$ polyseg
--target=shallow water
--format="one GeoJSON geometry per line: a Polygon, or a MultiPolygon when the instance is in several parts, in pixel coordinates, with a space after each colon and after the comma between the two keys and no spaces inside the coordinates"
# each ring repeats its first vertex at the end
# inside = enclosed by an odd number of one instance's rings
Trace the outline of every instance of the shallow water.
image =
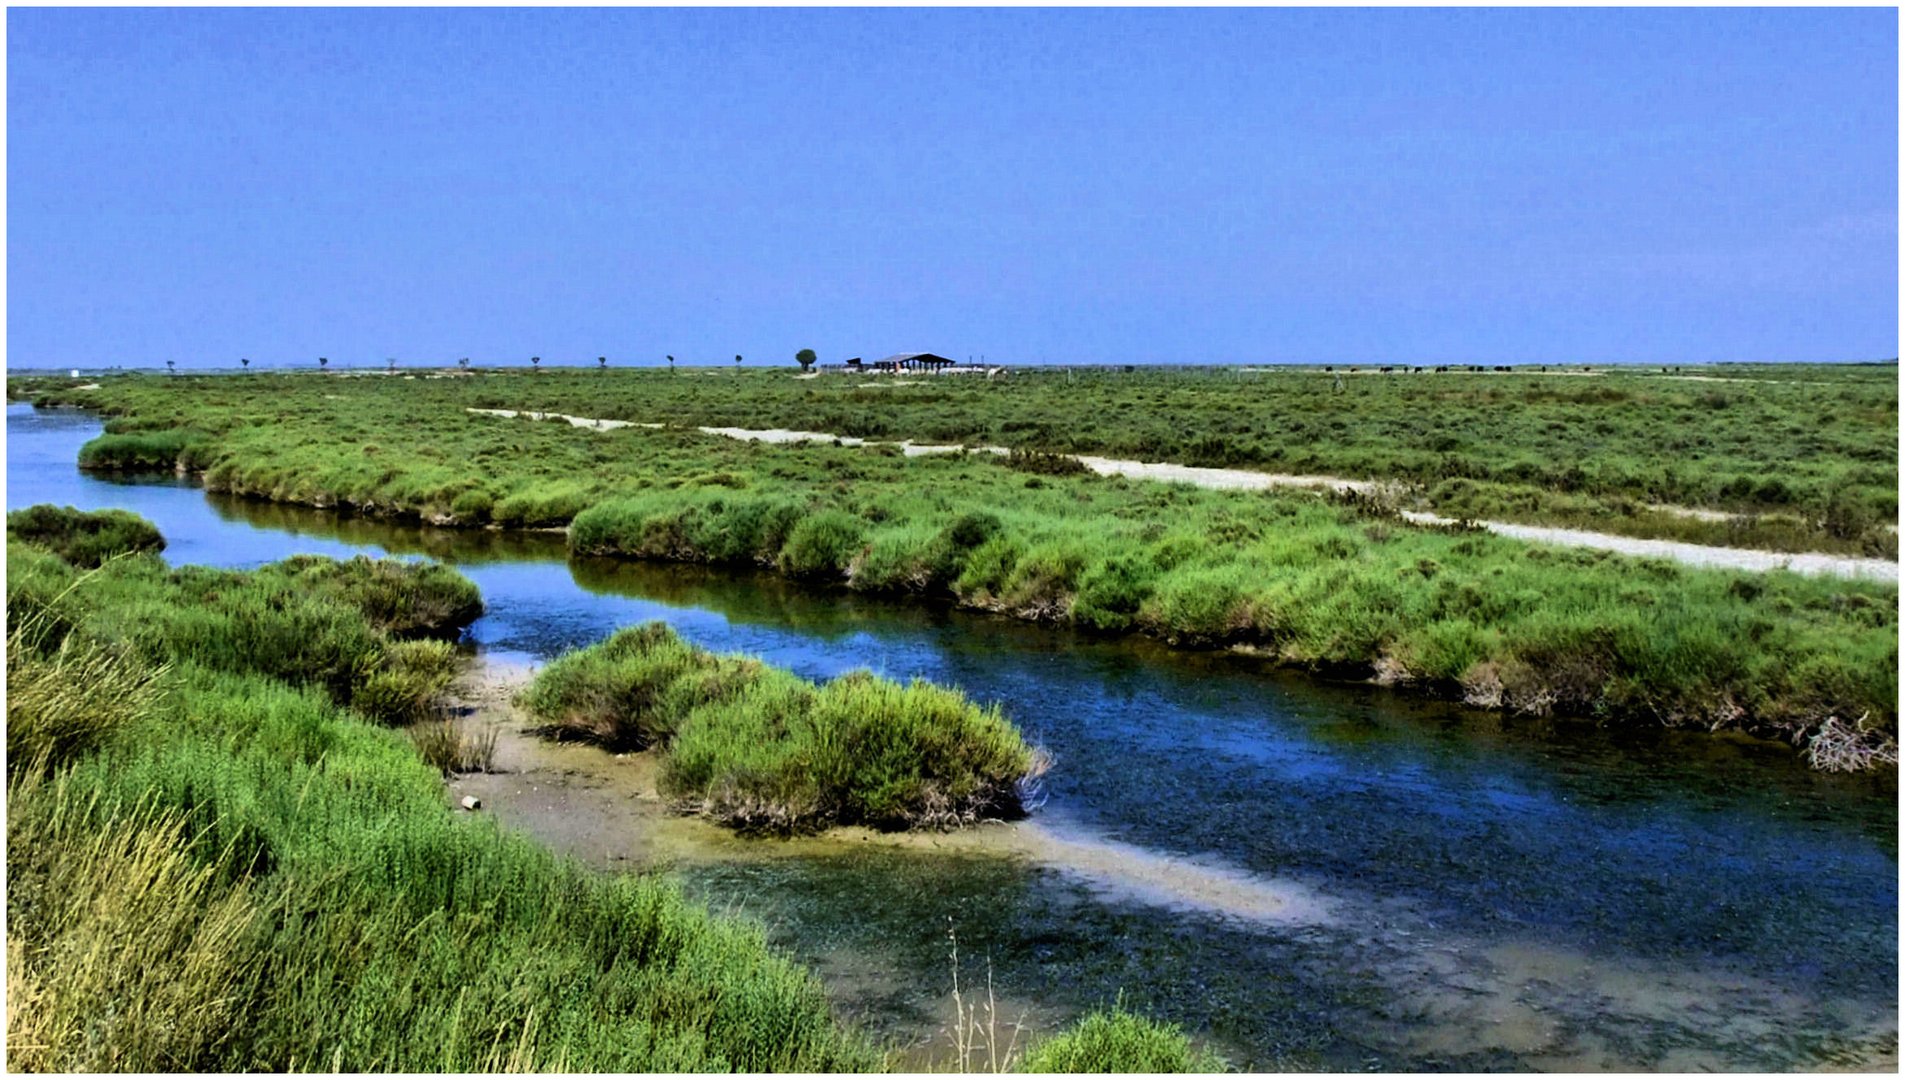
{"type": "Polygon", "coordinates": [[[79,475],[73,457],[100,425],[89,416],[8,407],[8,505],[125,506],[154,520],[169,540],[168,560],[248,567],[298,552],[428,554],[456,563],[481,587],[489,609],[469,637],[493,659],[538,662],[634,622],[660,617],[708,648],[747,651],[815,678],[856,668],[951,683],[1003,708],[1056,755],[1034,843],[731,842],[674,870],[695,893],[763,919],[776,939],[820,971],[846,1013],[900,1043],[924,1043],[914,1061],[943,1060],[949,1002],[948,919],[956,929],[968,987],[990,965],[1003,1010],[1041,1030],[1112,999],[1185,1025],[1243,1067],[1775,1069],[1896,1060],[1898,826],[1895,781],[1808,774],[1786,747],[1743,739],[1501,717],[1358,685],[1326,685],[1243,656],[1176,652],[1147,641],[1091,638],[987,616],[797,586],[777,577],[673,565],[567,560],[561,537],[411,528],[208,495],[175,481],[123,483],[79,475]],[[1275,889],[1310,897],[1328,918],[1262,918],[1275,889]]]}

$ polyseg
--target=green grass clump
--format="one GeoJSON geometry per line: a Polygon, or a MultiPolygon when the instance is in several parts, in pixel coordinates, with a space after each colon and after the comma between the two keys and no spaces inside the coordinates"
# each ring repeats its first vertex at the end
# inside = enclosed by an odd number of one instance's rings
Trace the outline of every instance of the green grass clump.
{"type": "Polygon", "coordinates": [[[341,561],[321,557],[295,556],[278,564],[282,571],[295,576],[297,586],[322,596],[333,597],[360,611],[377,630],[396,638],[452,635],[483,613],[483,603],[475,585],[451,568],[437,563],[371,559],[362,555],[341,561]]]}
{"type": "Polygon", "coordinates": [[[124,653],[111,651],[69,635],[47,655],[35,649],[24,632],[9,637],[7,663],[7,752],[9,772],[63,763],[91,751],[146,713],[160,690],[163,671],[124,653]]]}
{"type": "Polygon", "coordinates": [[[1018,1070],[1029,1073],[1209,1073],[1225,1071],[1222,1059],[1194,1047],[1177,1026],[1153,1021],[1119,1007],[1091,1013],[1064,1032],[1030,1048],[1018,1070]]]}
{"type": "Polygon", "coordinates": [[[331,574],[377,579],[386,569],[314,571],[308,559],[243,573],[165,569],[149,559],[114,560],[89,573],[19,541],[9,545],[9,729],[37,712],[26,760],[10,742],[7,862],[8,1064],[20,1070],[454,1072],[856,1071],[879,1065],[879,1054],[834,1021],[817,980],[766,946],[758,927],[714,918],[660,878],[599,875],[480,818],[454,817],[446,807],[438,768],[422,760],[406,734],[373,724],[335,698],[324,677],[300,676],[282,636],[301,629],[364,645],[375,658],[448,649],[428,639],[394,643],[331,574]],[[294,620],[254,634],[237,625],[268,620],[275,605],[322,606],[330,621],[294,620]],[[212,631],[184,616],[209,605],[224,620],[212,631]],[[35,613],[13,621],[14,598],[31,594],[35,613]],[[156,654],[172,665],[162,680],[146,663],[156,654]]]}
{"type": "Polygon", "coordinates": [[[750,658],[718,655],[693,647],[660,622],[620,631],[605,642],[561,656],[540,673],[518,702],[556,733],[587,738],[614,749],[663,748],[663,790],[706,816],[741,829],[790,832],[841,824],[866,824],[881,828],[941,827],[1021,814],[1023,786],[1043,768],[1041,759],[996,709],[977,706],[961,694],[920,681],[905,686],[859,671],[819,686],[750,658]]]}
{"type": "Polygon", "coordinates": [[[7,514],[8,536],[51,551],[66,561],[82,567],[96,567],[107,558],[126,553],[155,553],[164,549],[165,541],[156,528],[135,514],[120,510],[87,511],[42,504],[7,514]]]}
{"type": "Polygon", "coordinates": [[[119,471],[169,471],[179,468],[189,469],[203,466],[200,452],[208,443],[202,433],[175,428],[101,435],[87,443],[80,451],[79,466],[85,469],[119,471]]]}

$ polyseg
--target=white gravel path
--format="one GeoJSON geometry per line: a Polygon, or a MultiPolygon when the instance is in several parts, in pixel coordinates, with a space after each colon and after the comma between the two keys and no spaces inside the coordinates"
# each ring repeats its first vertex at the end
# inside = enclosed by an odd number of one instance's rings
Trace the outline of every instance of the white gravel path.
{"type": "MultiPolygon", "coordinates": [[[[1492,533],[1531,542],[1608,551],[1630,556],[1666,559],[1691,566],[1752,571],[1788,570],[1797,573],[1898,583],[1900,575],[1897,561],[1815,553],[1792,554],[1638,538],[1581,530],[1480,520],[1472,524],[1492,533]]],[[[1219,490],[1262,490],[1291,487],[1365,492],[1376,485],[1372,482],[1325,476],[1297,475],[1143,462],[1079,455],[1077,459],[1095,474],[1177,483],[1219,490]]],[[[858,437],[783,429],[749,429],[730,427],[697,427],[702,433],[742,440],[782,444],[806,441],[850,446],[893,445],[909,456],[958,452],[966,448],[960,445],[877,442],[858,437]]],[[[561,414],[473,408],[468,412],[499,417],[560,418],[581,429],[606,430],[633,426],[656,429],[664,424],[585,418],[561,414]]],[[[1453,525],[1457,520],[1430,513],[1403,511],[1402,516],[1416,524],[1453,525]]],[[[1662,507],[1656,509],[1687,513],[1691,516],[1724,515],[1719,512],[1662,507]]],[[[1007,454],[1005,447],[973,447],[975,452],[1007,454]]]]}

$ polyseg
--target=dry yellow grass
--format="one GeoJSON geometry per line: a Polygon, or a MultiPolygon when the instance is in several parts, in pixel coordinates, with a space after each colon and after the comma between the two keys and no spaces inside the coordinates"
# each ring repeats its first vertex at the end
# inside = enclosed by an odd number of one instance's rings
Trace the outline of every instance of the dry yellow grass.
{"type": "Polygon", "coordinates": [[[200,1060],[232,1031],[250,976],[241,945],[257,909],[244,883],[226,883],[189,855],[179,817],[142,809],[108,822],[95,820],[93,796],[35,772],[12,785],[9,796],[10,929],[7,942],[7,1068],[16,1071],[176,1071],[200,1060]]]}

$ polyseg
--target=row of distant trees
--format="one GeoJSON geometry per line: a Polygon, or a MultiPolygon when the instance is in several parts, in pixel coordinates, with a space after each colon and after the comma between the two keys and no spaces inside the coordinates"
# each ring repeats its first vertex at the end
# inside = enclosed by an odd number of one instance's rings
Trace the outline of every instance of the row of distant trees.
{"type": "MultiPolygon", "coordinates": [[[[803,371],[809,371],[817,361],[817,354],[812,348],[802,348],[794,358],[803,371]]],[[[471,358],[465,357],[458,360],[458,367],[464,370],[470,370],[471,358]]],[[[329,360],[325,357],[318,357],[317,362],[320,370],[328,370],[329,360]]],[[[597,356],[598,368],[605,369],[608,365],[607,356],[597,356]]],[[[541,358],[533,355],[530,359],[533,369],[540,370],[541,358]]],[[[395,371],[399,365],[397,359],[389,358],[387,362],[389,371],[395,371]]],[[[168,372],[176,373],[176,361],[167,360],[166,365],[168,372]]],[[[248,358],[240,358],[241,366],[248,371],[251,362],[248,358]]],[[[672,370],[676,362],[676,356],[667,355],[666,359],[672,370]]],[[[736,366],[743,362],[742,354],[735,354],[734,359],[736,366]]]]}

